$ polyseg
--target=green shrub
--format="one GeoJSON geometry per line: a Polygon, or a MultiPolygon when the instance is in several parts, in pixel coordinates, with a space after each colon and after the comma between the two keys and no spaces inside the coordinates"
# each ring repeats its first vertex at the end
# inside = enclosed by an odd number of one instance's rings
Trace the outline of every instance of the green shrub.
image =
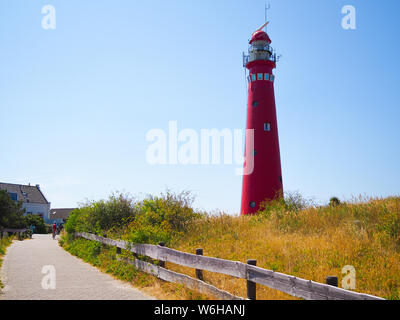
{"type": "Polygon", "coordinates": [[[65,230],[70,233],[78,231],[82,232],[101,233],[108,230],[116,230],[121,228],[128,223],[133,220],[136,212],[133,204],[133,200],[127,196],[122,194],[116,195],[112,194],[107,201],[102,200],[98,201],[92,201],[87,203],[80,208],[74,210],[70,215],[65,225],[65,230]]]}
{"type": "Polygon", "coordinates": [[[35,225],[34,233],[39,234],[44,234],[51,233],[51,228],[49,231],[49,225],[45,224],[43,219],[41,216],[32,214],[31,214],[24,216],[26,227],[28,228],[33,225],[34,227],[35,225]]]}
{"type": "Polygon", "coordinates": [[[201,215],[193,210],[192,205],[194,199],[189,192],[183,192],[176,194],[168,190],[159,196],[148,196],[142,201],[135,201],[126,195],[121,194],[115,195],[111,195],[107,201],[102,200],[89,202],[72,212],[66,222],[65,229],[67,233],[82,232],[87,232],[102,235],[106,233],[136,243],[154,243],[163,242],[168,243],[174,235],[178,235],[184,232],[190,223],[201,215]]]}
{"type": "Polygon", "coordinates": [[[191,206],[193,202],[193,198],[189,192],[182,192],[178,194],[174,194],[167,190],[167,192],[158,197],[150,196],[144,200],[136,204],[137,215],[134,221],[130,224],[128,234],[129,232],[128,240],[137,243],[154,243],[163,242],[168,243],[172,237],[183,233],[194,219],[199,218],[201,215],[195,212],[191,206]]]}
{"type": "Polygon", "coordinates": [[[22,201],[16,202],[11,199],[6,190],[0,190],[0,228],[25,228],[25,221],[23,216],[26,210],[22,208],[22,201]]]}
{"type": "Polygon", "coordinates": [[[81,214],[81,209],[74,209],[70,214],[65,224],[65,231],[70,234],[72,234],[78,231],[77,228],[77,222],[79,218],[80,212],[81,214]]]}
{"type": "Polygon", "coordinates": [[[330,197],[329,205],[332,206],[337,206],[341,204],[340,200],[336,197],[332,197],[331,199],[330,197]]]}

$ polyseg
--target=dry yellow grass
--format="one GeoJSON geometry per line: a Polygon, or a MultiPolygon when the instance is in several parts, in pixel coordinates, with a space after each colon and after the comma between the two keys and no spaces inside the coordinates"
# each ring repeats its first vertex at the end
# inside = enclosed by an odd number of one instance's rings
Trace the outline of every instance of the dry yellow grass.
{"type": "MultiPolygon", "coordinates": [[[[172,244],[174,248],[182,251],[194,253],[196,248],[204,248],[204,255],[245,262],[249,259],[257,259],[257,266],[323,283],[328,275],[338,276],[340,287],[342,278],[341,270],[346,265],[353,265],[356,270],[356,291],[375,295],[391,299],[399,299],[400,275],[400,254],[398,238],[400,210],[400,198],[391,198],[383,200],[370,200],[366,202],[349,204],[336,207],[311,208],[294,212],[273,212],[264,217],[239,217],[224,215],[202,219],[192,226],[190,231],[172,244]]],[[[205,280],[220,288],[240,296],[246,297],[246,286],[244,280],[205,271],[205,280]]],[[[257,299],[296,299],[288,295],[257,284],[257,299]]],[[[194,276],[194,270],[171,264],[166,265],[170,269],[194,276]]]]}

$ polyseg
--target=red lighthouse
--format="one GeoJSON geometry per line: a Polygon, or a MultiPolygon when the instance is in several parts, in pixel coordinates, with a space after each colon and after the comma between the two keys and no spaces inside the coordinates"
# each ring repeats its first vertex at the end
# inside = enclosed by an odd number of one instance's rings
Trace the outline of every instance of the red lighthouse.
{"type": "Polygon", "coordinates": [[[253,168],[252,173],[243,175],[243,180],[241,210],[241,215],[254,214],[259,210],[261,202],[281,196],[283,191],[277,121],[274,90],[274,85],[275,77],[272,70],[276,68],[276,55],[270,45],[271,41],[267,33],[262,30],[268,23],[268,22],[253,33],[249,45],[249,54],[243,56],[244,60],[244,66],[249,70],[248,83],[247,129],[254,129],[254,144],[247,135],[246,141],[245,168],[251,156],[253,158],[253,168]]]}

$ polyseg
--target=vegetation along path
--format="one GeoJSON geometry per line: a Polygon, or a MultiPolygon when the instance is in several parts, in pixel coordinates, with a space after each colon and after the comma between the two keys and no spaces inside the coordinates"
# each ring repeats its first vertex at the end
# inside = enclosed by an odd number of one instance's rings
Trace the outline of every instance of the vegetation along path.
{"type": "Polygon", "coordinates": [[[132,300],[147,300],[153,298],[134,288],[129,284],[116,280],[109,275],[102,273],[94,267],[69,254],[60,247],[57,240],[53,240],[51,235],[34,235],[32,240],[16,241],[7,249],[0,275],[5,286],[0,292],[0,300],[14,300],[18,299],[29,300],[132,300]]]}

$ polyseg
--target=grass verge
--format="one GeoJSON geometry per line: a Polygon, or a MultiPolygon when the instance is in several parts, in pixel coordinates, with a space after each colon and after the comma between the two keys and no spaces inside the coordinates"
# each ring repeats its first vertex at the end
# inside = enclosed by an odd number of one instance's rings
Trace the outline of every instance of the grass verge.
{"type": "MultiPolygon", "coordinates": [[[[3,257],[6,253],[6,249],[12,242],[13,237],[5,237],[7,238],[0,239],[0,270],[2,266],[3,257]]],[[[0,288],[1,290],[4,286],[2,282],[0,277],[0,288]]]]}

